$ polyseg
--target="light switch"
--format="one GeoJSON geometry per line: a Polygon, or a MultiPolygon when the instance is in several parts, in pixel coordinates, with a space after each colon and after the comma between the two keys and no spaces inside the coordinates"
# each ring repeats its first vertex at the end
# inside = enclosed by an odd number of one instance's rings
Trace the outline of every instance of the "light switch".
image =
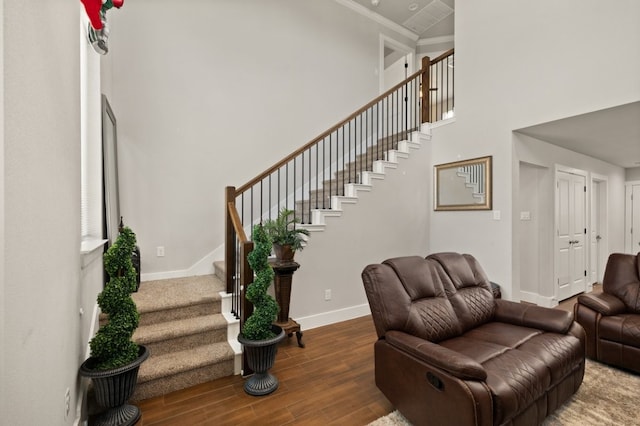
{"type": "Polygon", "coordinates": [[[528,211],[524,211],[520,212],[520,220],[524,221],[528,221],[531,220],[531,213],[528,211]]]}
{"type": "Polygon", "coordinates": [[[493,219],[496,220],[500,220],[501,218],[501,214],[500,210],[493,210],[493,219]]]}

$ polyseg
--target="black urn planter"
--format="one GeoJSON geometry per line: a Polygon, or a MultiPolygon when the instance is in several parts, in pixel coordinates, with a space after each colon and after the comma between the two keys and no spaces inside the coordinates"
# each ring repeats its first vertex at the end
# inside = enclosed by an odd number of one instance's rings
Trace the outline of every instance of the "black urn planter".
{"type": "Polygon", "coordinates": [[[90,425],[95,426],[124,426],[134,425],[141,417],[140,409],[136,406],[127,404],[126,403],[135,390],[140,365],[148,358],[149,352],[145,346],[139,345],[139,358],[128,364],[118,368],[106,370],[94,370],[95,358],[88,358],[80,367],[79,372],[81,376],[91,378],[93,383],[97,403],[108,410],[97,415],[90,425]]]}
{"type": "Polygon", "coordinates": [[[254,373],[244,384],[244,391],[250,395],[259,396],[267,395],[275,391],[278,387],[279,383],[277,378],[268,372],[273,367],[277,350],[278,343],[284,339],[285,333],[281,327],[273,325],[272,329],[276,336],[270,339],[256,341],[247,339],[239,335],[237,340],[243,345],[247,358],[247,363],[254,373]]]}

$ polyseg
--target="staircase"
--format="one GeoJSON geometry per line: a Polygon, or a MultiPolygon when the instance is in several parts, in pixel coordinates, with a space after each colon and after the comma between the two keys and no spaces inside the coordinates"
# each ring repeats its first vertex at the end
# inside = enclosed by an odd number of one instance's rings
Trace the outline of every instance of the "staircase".
{"type": "Polygon", "coordinates": [[[234,374],[234,352],[227,342],[227,322],[221,313],[221,297],[218,293],[224,289],[223,283],[214,275],[208,275],[173,279],[143,282],[138,292],[132,295],[140,314],[140,324],[133,337],[134,341],[147,347],[152,355],[140,367],[136,391],[131,400],[137,401],[165,394],[216,379],[234,374]]]}
{"type": "Polygon", "coordinates": [[[429,123],[435,109],[436,120],[443,101],[432,96],[437,87],[430,75],[431,69],[453,58],[452,50],[444,53],[433,61],[423,57],[421,69],[239,188],[228,186],[225,190],[225,261],[214,262],[216,275],[201,276],[144,282],[133,296],[141,315],[140,324],[133,337],[136,343],[146,345],[152,355],[140,368],[137,388],[132,400],[140,401],[237,373],[241,370],[240,349],[235,337],[239,331],[240,318],[244,318],[247,312],[241,312],[241,288],[252,280],[253,274],[245,259],[252,242],[249,237],[252,225],[284,207],[294,209],[301,226],[311,231],[324,231],[326,216],[342,216],[342,205],[358,202],[358,192],[372,190],[374,180],[384,179],[386,168],[397,168],[400,159],[409,157],[410,151],[430,139],[429,123]],[[229,344],[227,333],[233,336],[229,344]]]}
{"type": "Polygon", "coordinates": [[[404,132],[396,138],[402,137],[407,139],[395,142],[382,140],[375,145],[369,147],[365,153],[357,155],[354,161],[346,163],[344,169],[336,171],[331,179],[323,181],[319,188],[311,190],[308,199],[296,201],[296,217],[301,219],[301,226],[312,231],[320,231],[324,229],[324,217],[331,216],[340,216],[342,212],[341,204],[352,204],[357,203],[359,191],[371,191],[374,180],[384,179],[385,169],[389,168],[394,169],[398,167],[399,160],[409,157],[411,149],[418,149],[421,145],[421,140],[430,140],[430,128],[425,126],[422,131],[409,134],[404,132]]]}
{"type": "MultiPolygon", "coordinates": [[[[238,327],[237,320],[228,316],[225,320],[222,305],[227,303],[220,294],[227,289],[221,280],[225,277],[225,261],[216,261],[214,275],[199,276],[142,282],[138,291],[132,295],[140,314],[140,323],[132,339],[137,343],[146,346],[151,354],[148,360],[141,365],[136,391],[131,400],[140,401],[234,374],[239,370],[237,356],[240,348],[233,349],[228,342],[228,327],[238,327]]],[[[419,148],[422,141],[430,139],[429,129],[424,127],[423,132],[408,135],[409,139],[393,143],[381,141],[345,165],[344,169],[336,171],[332,179],[324,181],[317,190],[311,192],[311,199],[296,202],[297,216],[303,218],[305,225],[300,225],[315,231],[324,230],[324,216],[341,216],[343,203],[357,203],[359,191],[371,191],[373,179],[384,179],[385,168],[396,168],[400,159],[409,157],[410,150],[419,148]],[[325,206],[321,205],[325,197],[325,206]]]]}

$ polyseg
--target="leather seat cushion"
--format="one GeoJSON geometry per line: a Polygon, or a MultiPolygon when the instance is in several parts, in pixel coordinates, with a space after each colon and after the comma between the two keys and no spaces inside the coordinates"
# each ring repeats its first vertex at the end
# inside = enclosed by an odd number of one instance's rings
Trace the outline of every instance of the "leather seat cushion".
{"type": "Polygon", "coordinates": [[[623,344],[640,348],[640,314],[620,314],[622,315],[610,316],[603,316],[599,323],[599,338],[623,344]]]}
{"type": "Polygon", "coordinates": [[[487,378],[486,382],[490,389],[494,403],[494,424],[502,424],[514,417],[545,394],[551,383],[550,370],[543,360],[533,354],[515,349],[507,351],[483,364],[483,366],[487,372],[487,378]]]}
{"type": "Polygon", "coordinates": [[[584,358],[584,351],[578,338],[572,335],[564,335],[553,333],[544,333],[531,339],[517,349],[528,352],[542,360],[549,369],[551,376],[551,384],[555,385],[565,378],[568,374],[572,373],[576,366],[580,364],[584,358]]]}
{"type": "Polygon", "coordinates": [[[551,387],[563,380],[581,362],[583,355],[579,339],[574,336],[543,332],[535,329],[498,322],[491,322],[466,332],[461,336],[443,341],[440,345],[461,353],[482,364],[487,372],[487,383],[494,398],[494,408],[495,424],[499,424],[512,418],[543,395],[551,387]]]}
{"type": "Polygon", "coordinates": [[[543,333],[541,330],[510,324],[499,322],[489,322],[473,329],[464,334],[464,337],[493,343],[511,348],[515,348],[534,337],[543,333]]]}

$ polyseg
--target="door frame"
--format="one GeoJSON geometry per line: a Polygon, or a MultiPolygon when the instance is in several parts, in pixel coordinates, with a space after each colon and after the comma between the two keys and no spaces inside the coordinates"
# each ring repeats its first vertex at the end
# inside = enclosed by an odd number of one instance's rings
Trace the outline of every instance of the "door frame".
{"type": "MultiPolygon", "coordinates": [[[[625,252],[628,253],[633,254],[637,253],[640,249],[636,250],[632,247],[633,243],[633,236],[631,230],[633,222],[632,211],[632,202],[631,198],[633,186],[640,185],[640,180],[631,181],[625,182],[625,220],[624,224],[625,228],[624,232],[625,246],[625,252]]],[[[640,230],[636,230],[636,232],[640,232],[640,230]]]]}
{"type": "MultiPolygon", "coordinates": [[[[556,164],[554,174],[554,212],[553,245],[554,249],[553,256],[553,268],[554,272],[553,285],[554,302],[559,302],[558,287],[558,277],[559,273],[558,268],[559,264],[557,256],[560,247],[558,239],[559,219],[559,212],[558,197],[559,195],[558,180],[560,172],[581,176],[584,178],[586,188],[584,212],[585,224],[587,231],[585,237],[584,264],[588,271],[589,263],[589,255],[587,240],[590,230],[590,225],[589,198],[591,191],[589,187],[589,172],[584,170],[574,168],[558,164],[556,164]]],[[[585,278],[585,290],[586,292],[587,281],[585,278]]]]}
{"type": "MultiPolygon", "coordinates": [[[[590,173],[591,188],[588,187],[589,205],[593,208],[596,196],[593,192],[593,183],[599,183],[598,205],[599,217],[598,223],[599,235],[601,236],[600,245],[601,251],[600,256],[597,256],[596,261],[597,281],[601,283],[603,277],[604,271],[608,257],[608,248],[609,244],[608,215],[609,197],[608,178],[607,176],[594,173],[590,173]]],[[[590,207],[589,211],[588,230],[588,234],[591,235],[591,226],[592,222],[591,218],[592,210],[590,207]]],[[[592,258],[591,253],[591,245],[590,243],[588,258],[589,262],[588,266],[590,271],[593,265],[590,264],[592,258]]],[[[592,282],[587,282],[587,291],[592,290],[592,282]]]]}

